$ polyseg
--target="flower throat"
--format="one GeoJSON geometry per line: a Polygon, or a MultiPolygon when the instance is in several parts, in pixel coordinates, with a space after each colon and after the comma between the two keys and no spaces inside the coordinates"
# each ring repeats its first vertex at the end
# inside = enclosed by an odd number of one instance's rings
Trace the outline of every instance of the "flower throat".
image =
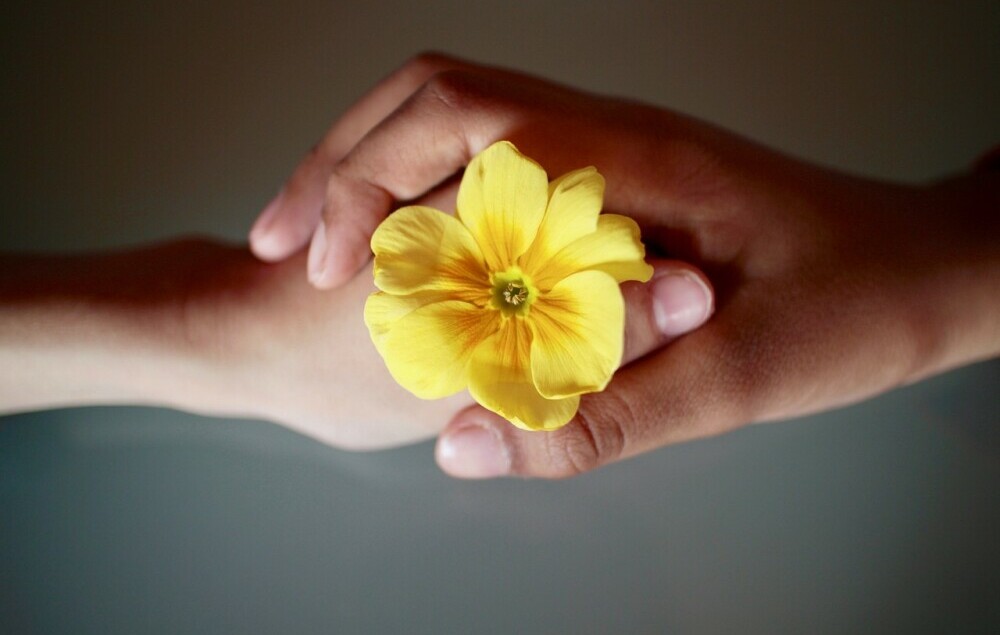
{"type": "Polygon", "coordinates": [[[529,277],[524,274],[518,267],[512,267],[506,271],[491,275],[492,293],[492,302],[493,307],[500,310],[505,316],[526,315],[530,306],[538,294],[529,277]]]}

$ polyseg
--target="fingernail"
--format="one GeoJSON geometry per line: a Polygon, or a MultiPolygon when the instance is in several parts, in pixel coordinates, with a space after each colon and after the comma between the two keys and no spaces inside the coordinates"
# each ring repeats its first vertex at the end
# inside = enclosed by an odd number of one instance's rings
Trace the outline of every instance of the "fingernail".
{"type": "Polygon", "coordinates": [[[654,280],[652,288],[654,317],[658,327],[664,335],[672,337],[687,333],[702,325],[711,314],[713,301],[712,293],[705,283],[694,274],[684,271],[672,272],[654,280]]]}
{"type": "Polygon", "coordinates": [[[443,435],[439,441],[437,448],[437,458],[442,467],[450,474],[462,478],[489,478],[507,475],[510,470],[510,456],[498,433],[491,428],[475,423],[470,423],[443,435]]]}
{"type": "Polygon", "coordinates": [[[322,284],[326,276],[327,247],[326,228],[325,223],[321,220],[312,238],[308,258],[308,267],[309,277],[312,283],[316,285],[322,284]]]}
{"type": "Polygon", "coordinates": [[[282,190],[268,203],[258,217],[253,226],[250,233],[251,240],[258,240],[264,237],[277,214],[283,199],[284,191],[282,190]]]}

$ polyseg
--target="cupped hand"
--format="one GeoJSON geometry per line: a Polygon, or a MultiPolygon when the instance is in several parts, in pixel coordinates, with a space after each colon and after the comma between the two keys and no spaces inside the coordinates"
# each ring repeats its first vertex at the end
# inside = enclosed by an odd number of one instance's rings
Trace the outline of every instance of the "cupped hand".
{"type": "MultiPolygon", "coordinates": [[[[693,263],[708,275],[717,291],[716,316],[703,328],[661,349],[655,339],[631,350],[636,361],[621,370],[605,392],[584,397],[577,418],[556,433],[521,432],[476,405],[456,415],[439,439],[437,457],[444,470],[457,476],[569,476],[670,443],[724,432],[749,422],[780,419],[849,403],[956,365],[997,354],[1000,344],[1000,310],[993,290],[1000,287],[996,176],[975,176],[927,186],[889,184],[852,177],[798,161],[691,118],[638,103],[584,93],[520,74],[435,55],[422,55],[393,74],[353,107],[309,154],[251,231],[251,247],[260,258],[281,261],[309,242],[308,277],[315,287],[332,288],[351,280],[369,258],[368,240],[375,227],[395,206],[439,192],[447,199],[451,180],[475,154],[496,140],[509,139],[554,175],[592,163],[607,179],[605,210],[635,218],[652,253],[693,263]]],[[[657,317],[647,299],[631,312],[652,325],[657,317]]],[[[655,280],[640,291],[649,299],[655,280]]]]}

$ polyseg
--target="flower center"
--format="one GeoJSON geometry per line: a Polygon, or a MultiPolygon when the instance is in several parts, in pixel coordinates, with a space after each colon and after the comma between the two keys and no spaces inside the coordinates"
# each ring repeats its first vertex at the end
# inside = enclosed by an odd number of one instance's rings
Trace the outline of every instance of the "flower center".
{"type": "Polygon", "coordinates": [[[518,267],[513,267],[508,270],[491,275],[492,295],[491,304],[493,308],[498,309],[506,316],[519,315],[526,315],[530,306],[538,294],[529,277],[522,272],[518,267]]]}
{"type": "Polygon", "coordinates": [[[528,292],[526,287],[514,282],[512,282],[507,284],[506,288],[503,291],[502,296],[507,303],[515,307],[526,301],[528,292]]]}

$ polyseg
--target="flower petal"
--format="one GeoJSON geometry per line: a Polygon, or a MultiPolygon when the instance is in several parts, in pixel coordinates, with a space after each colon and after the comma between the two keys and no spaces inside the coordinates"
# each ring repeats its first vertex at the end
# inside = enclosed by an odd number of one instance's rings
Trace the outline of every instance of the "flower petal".
{"type": "Polygon", "coordinates": [[[367,298],[364,309],[364,320],[377,350],[384,356],[383,343],[391,327],[399,320],[415,310],[425,305],[450,299],[444,292],[426,291],[409,295],[399,296],[383,292],[375,292],[367,298]]]}
{"type": "Polygon", "coordinates": [[[605,184],[604,179],[593,166],[564,174],[549,185],[549,198],[545,214],[533,243],[521,259],[521,267],[530,274],[559,251],[574,241],[594,232],[597,228],[598,218],[602,207],[605,184]]]}
{"type": "Polygon", "coordinates": [[[460,185],[457,200],[457,216],[470,231],[481,249],[491,271],[503,271],[514,265],[519,257],[526,251],[534,239],[546,207],[548,195],[548,183],[545,171],[536,163],[523,155],[510,142],[502,141],[492,145],[473,158],[466,169],[460,185]]]}
{"type": "Polygon", "coordinates": [[[548,398],[560,398],[603,390],[621,361],[623,350],[624,326],[624,302],[616,281],[608,274],[598,271],[583,271],[563,279],[533,305],[530,320],[533,332],[531,351],[531,375],[540,394],[548,398]]]}
{"type": "Polygon", "coordinates": [[[610,274],[618,283],[628,280],[649,281],[653,272],[652,267],[644,261],[645,249],[640,239],[640,231],[636,223],[630,218],[614,214],[601,214],[598,219],[596,231],[576,240],[562,249],[535,271],[534,281],[540,290],[546,290],[573,273],[585,270],[596,270],[610,274]]]}
{"type": "MultiPolygon", "coordinates": [[[[452,300],[428,304],[411,311],[388,326],[387,330],[377,339],[373,336],[391,374],[399,384],[420,398],[433,399],[451,395],[464,389],[468,382],[468,364],[479,344],[496,330],[499,317],[496,311],[485,309],[469,303],[452,300]]],[[[375,301],[383,306],[372,307],[371,314],[392,314],[392,309],[383,311],[388,303],[385,299],[375,301]]],[[[394,306],[402,311],[402,305],[394,306]]]]}
{"type": "Polygon", "coordinates": [[[476,402],[505,418],[517,427],[528,430],[552,430],[569,423],[579,407],[579,397],[575,396],[565,399],[548,399],[539,394],[530,379],[530,364],[531,330],[525,320],[516,317],[504,320],[497,331],[478,346],[469,367],[469,389],[476,402]]]}
{"type": "Polygon", "coordinates": [[[471,302],[484,303],[489,300],[489,278],[485,268],[482,254],[468,230],[455,218],[432,208],[419,206],[411,206],[395,211],[377,228],[372,237],[371,246],[375,255],[374,274],[376,286],[381,290],[396,294],[406,294],[429,289],[452,292],[454,298],[471,302]]]}

